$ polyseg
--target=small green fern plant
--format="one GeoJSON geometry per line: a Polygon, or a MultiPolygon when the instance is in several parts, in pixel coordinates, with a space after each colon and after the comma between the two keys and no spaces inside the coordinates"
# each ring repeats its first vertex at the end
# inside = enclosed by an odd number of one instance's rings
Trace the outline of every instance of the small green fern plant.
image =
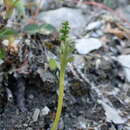
{"type": "Polygon", "coordinates": [[[58,105],[56,115],[55,120],[51,129],[51,130],[55,130],[57,129],[61,114],[62,110],[63,103],[64,91],[64,86],[65,72],[67,65],[67,64],[73,60],[73,57],[71,56],[73,49],[72,43],[70,39],[69,38],[69,33],[70,29],[69,24],[68,22],[64,22],[62,25],[62,28],[60,30],[60,39],[61,43],[60,52],[60,70],[59,85],[59,90],[58,101],[58,105]]]}

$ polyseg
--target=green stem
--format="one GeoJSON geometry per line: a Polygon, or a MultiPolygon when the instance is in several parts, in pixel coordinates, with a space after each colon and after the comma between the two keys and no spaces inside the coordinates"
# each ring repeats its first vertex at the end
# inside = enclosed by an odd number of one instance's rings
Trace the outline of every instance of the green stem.
{"type": "Polygon", "coordinates": [[[60,59],[60,68],[61,66],[60,71],[59,86],[59,92],[58,101],[58,105],[55,119],[53,124],[51,130],[57,130],[59,121],[60,119],[61,114],[62,110],[63,103],[64,91],[64,85],[65,71],[68,61],[69,56],[71,52],[69,48],[70,47],[67,41],[68,36],[69,32],[69,29],[68,22],[64,22],[60,31],[61,33],[61,34],[60,38],[62,43],[61,42],[60,59]]]}
{"type": "Polygon", "coordinates": [[[65,70],[65,66],[63,65],[61,65],[60,77],[59,86],[59,91],[58,102],[58,106],[56,114],[56,117],[52,127],[51,130],[56,130],[57,129],[60,118],[61,113],[62,109],[63,102],[64,92],[64,82],[65,70]]]}

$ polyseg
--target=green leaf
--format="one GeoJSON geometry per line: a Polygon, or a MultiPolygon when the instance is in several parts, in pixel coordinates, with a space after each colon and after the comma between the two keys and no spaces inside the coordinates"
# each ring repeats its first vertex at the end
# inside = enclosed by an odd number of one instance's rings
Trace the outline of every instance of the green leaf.
{"type": "Polygon", "coordinates": [[[2,48],[0,48],[0,59],[6,58],[5,57],[5,50],[2,48]]]}
{"type": "Polygon", "coordinates": [[[71,63],[74,59],[73,57],[68,57],[67,62],[67,63],[71,63]]]}
{"type": "Polygon", "coordinates": [[[25,32],[29,34],[34,34],[38,32],[39,32],[39,26],[36,24],[29,24],[25,26],[23,30],[25,32]]]}
{"type": "Polygon", "coordinates": [[[25,16],[25,5],[24,1],[20,0],[19,0],[17,1],[16,1],[15,5],[14,5],[16,9],[18,11],[18,15],[19,13],[21,16],[25,16]]]}
{"type": "Polygon", "coordinates": [[[50,24],[44,24],[40,25],[40,33],[43,34],[48,35],[56,31],[56,28],[50,24]]]}
{"type": "Polygon", "coordinates": [[[6,38],[13,35],[17,35],[17,33],[14,29],[10,28],[4,28],[0,30],[0,39],[6,38]]]}
{"type": "Polygon", "coordinates": [[[49,66],[51,70],[55,70],[57,68],[57,64],[55,59],[50,59],[49,62],[49,66]]]}

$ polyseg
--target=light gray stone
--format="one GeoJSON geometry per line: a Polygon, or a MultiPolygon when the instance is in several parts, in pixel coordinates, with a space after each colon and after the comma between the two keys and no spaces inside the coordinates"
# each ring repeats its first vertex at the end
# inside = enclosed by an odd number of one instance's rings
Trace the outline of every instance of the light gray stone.
{"type": "Polygon", "coordinates": [[[41,111],[41,115],[43,116],[47,115],[50,111],[50,110],[46,105],[41,111]]]}
{"type": "Polygon", "coordinates": [[[0,65],[4,63],[4,60],[0,59],[0,65]]]}
{"type": "Polygon", "coordinates": [[[92,30],[100,28],[102,26],[103,22],[99,21],[95,21],[97,22],[93,22],[89,24],[88,25],[86,28],[86,30],[92,30]]]}
{"type": "Polygon", "coordinates": [[[122,124],[126,122],[126,119],[122,118],[120,115],[120,111],[111,106],[103,101],[99,100],[98,99],[98,103],[102,105],[105,111],[106,119],[109,123],[110,122],[112,121],[116,124],[122,124]]]}
{"type": "Polygon", "coordinates": [[[92,51],[100,48],[101,46],[102,48],[102,44],[100,40],[93,38],[81,38],[83,39],[78,39],[76,42],[76,43],[75,47],[79,54],[87,54],[92,51]]]}
{"type": "Polygon", "coordinates": [[[40,113],[40,109],[36,108],[32,117],[34,123],[35,122],[39,119],[38,118],[40,113]]]}
{"type": "Polygon", "coordinates": [[[46,11],[45,13],[45,11],[40,13],[38,17],[39,19],[40,20],[47,23],[52,25],[58,29],[59,29],[59,28],[64,21],[68,21],[70,25],[71,29],[71,34],[74,35],[78,35],[82,29],[84,29],[86,22],[85,17],[82,13],[80,9],[74,9],[62,7],[63,8],[61,8],[54,10],[46,11]]]}
{"type": "Polygon", "coordinates": [[[126,77],[129,83],[130,81],[130,55],[122,55],[118,57],[118,61],[121,63],[124,68],[125,74],[126,72],[126,77]]]}

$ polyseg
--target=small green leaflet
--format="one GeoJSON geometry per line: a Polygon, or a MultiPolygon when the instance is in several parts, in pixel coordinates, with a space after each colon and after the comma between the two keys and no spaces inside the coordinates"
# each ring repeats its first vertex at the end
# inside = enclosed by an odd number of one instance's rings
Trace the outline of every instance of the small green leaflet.
{"type": "Polygon", "coordinates": [[[10,28],[4,28],[0,30],[0,39],[6,38],[12,35],[17,35],[17,33],[14,29],[10,28]]]}
{"type": "Polygon", "coordinates": [[[50,59],[49,62],[49,66],[52,71],[56,69],[57,68],[57,64],[55,59],[50,59]]]}
{"type": "Polygon", "coordinates": [[[73,62],[74,59],[73,56],[67,58],[67,63],[69,63],[73,62]]]}
{"type": "Polygon", "coordinates": [[[5,50],[2,48],[0,48],[0,59],[6,58],[5,57],[5,50]]]}
{"type": "Polygon", "coordinates": [[[35,34],[35,33],[39,32],[39,26],[36,24],[28,24],[30,25],[26,25],[24,28],[24,32],[31,34],[35,34]]]}
{"type": "Polygon", "coordinates": [[[25,26],[23,30],[25,30],[23,31],[29,34],[33,34],[38,33],[46,35],[52,34],[51,33],[56,31],[55,27],[51,26],[53,25],[48,24],[44,24],[40,25],[36,24],[29,24],[25,26]]]}
{"type": "Polygon", "coordinates": [[[56,32],[56,28],[50,24],[44,24],[40,25],[40,33],[43,34],[49,35],[50,34],[54,32],[56,32]]]}

